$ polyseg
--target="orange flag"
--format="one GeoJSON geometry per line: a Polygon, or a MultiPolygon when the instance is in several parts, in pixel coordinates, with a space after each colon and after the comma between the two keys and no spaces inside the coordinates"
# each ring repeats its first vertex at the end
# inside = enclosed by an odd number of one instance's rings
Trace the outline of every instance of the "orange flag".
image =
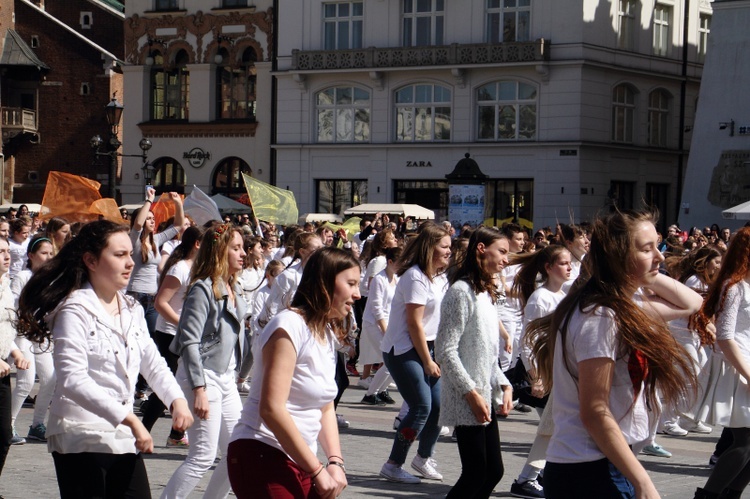
{"type": "Polygon", "coordinates": [[[99,192],[100,183],[77,175],[56,171],[51,171],[48,177],[42,202],[41,217],[44,221],[54,217],[62,217],[71,222],[85,222],[99,219],[103,217],[119,223],[123,222],[114,200],[102,198],[99,192]]]}
{"type": "MultiPolygon", "coordinates": [[[[152,204],[151,210],[154,214],[155,222],[155,226],[158,230],[160,224],[175,216],[175,207],[168,193],[164,192],[156,202],[152,204]]],[[[184,199],[184,195],[180,196],[184,199]]]]}

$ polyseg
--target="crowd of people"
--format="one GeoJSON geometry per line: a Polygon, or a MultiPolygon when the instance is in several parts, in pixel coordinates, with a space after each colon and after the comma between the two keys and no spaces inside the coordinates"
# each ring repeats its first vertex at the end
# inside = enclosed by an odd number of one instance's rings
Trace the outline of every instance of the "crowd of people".
{"type": "Polygon", "coordinates": [[[278,227],[242,215],[197,225],[183,210],[180,195],[169,194],[175,216],[158,228],[151,208],[156,193],[149,188],[143,207],[119,220],[71,224],[57,217],[43,223],[21,208],[0,222],[0,409],[0,471],[10,446],[31,439],[46,442],[53,459],[61,497],[151,497],[143,454],[153,452],[152,428],[167,409],[172,420],[166,446],[187,448],[187,455],[163,490],[161,498],[186,498],[207,473],[211,474],[204,497],[275,498],[338,497],[348,484],[339,431],[350,423],[335,410],[352,377],[364,391],[363,405],[384,406],[396,403],[389,391],[397,389],[404,402],[394,420],[393,444],[378,473],[385,480],[402,484],[444,479],[433,450],[440,435],[454,434],[462,471],[448,498],[488,498],[504,475],[499,421],[513,411],[539,413],[538,430],[522,470],[512,483],[510,494],[523,498],[660,497],[637,455],[672,456],[656,439],[658,433],[681,436],[724,428],[710,461],[714,471],[696,498],[739,498],[750,481],[750,227],[734,233],[716,226],[684,231],[673,224],[662,237],[651,212],[616,212],[582,224],[564,224],[531,233],[519,225],[464,227],[378,215],[363,219],[356,233],[327,223],[278,227]],[[15,420],[39,378],[32,423],[25,438],[16,431],[15,420]],[[408,470],[404,465],[415,440],[417,447],[408,470]],[[11,363],[16,367],[16,383],[10,384],[11,363]]]}

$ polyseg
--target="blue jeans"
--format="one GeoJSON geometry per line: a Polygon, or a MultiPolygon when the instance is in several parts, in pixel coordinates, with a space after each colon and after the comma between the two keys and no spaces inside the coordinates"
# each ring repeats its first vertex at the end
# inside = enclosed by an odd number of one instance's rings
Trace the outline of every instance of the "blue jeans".
{"type": "Polygon", "coordinates": [[[547,462],[544,471],[544,489],[545,497],[549,499],[576,499],[584,497],[607,499],[635,499],[635,489],[629,481],[607,458],[592,462],[567,464],[547,462]]]}
{"type": "Polygon", "coordinates": [[[154,303],[155,295],[131,291],[127,293],[134,297],[141,305],[143,307],[148,330],[151,337],[153,338],[156,330],[156,321],[159,313],[155,310],[154,303]]]}
{"type": "MultiPolygon", "coordinates": [[[[428,458],[432,456],[440,431],[438,420],[440,412],[440,379],[425,375],[422,363],[415,349],[410,350],[400,355],[395,355],[392,350],[383,354],[385,364],[398,387],[400,393],[409,406],[408,412],[399,425],[389,459],[401,466],[405,461],[411,444],[419,437],[418,454],[423,458],[428,458]]],[[[434,348],[429,341],[430,354],[434,359],[434,348]]]]}

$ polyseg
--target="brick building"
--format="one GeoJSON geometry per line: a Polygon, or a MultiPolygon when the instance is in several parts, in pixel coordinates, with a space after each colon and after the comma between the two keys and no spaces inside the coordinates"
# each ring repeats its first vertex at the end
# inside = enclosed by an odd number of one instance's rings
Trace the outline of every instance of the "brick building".
{"type": "MultiPolygon", "coordinates": [[[[98,180],[106,193],[108,165],[106,157],[95,165],[89,139],[96,134],[105,135],[109,132],[104,108],[115,92],[119,101],[123,102],[121,65],[123,49],[124,5],[114,0],[0,0],[0,38],[17,47],[15,52],[25,54],[23,67],[10,65],[0,81],[3,116],[2,128],[4,164],[3,171],[2,200],[17,202],[41,202],[48,172],[54,170],[65,171],[98,180]],[[10,74],[18,74],[21,80],[8,81],[10,74]],[[34,71],[28,60],[35,61],[38,68],[34,71]]],[[[5,49],[3,55],[13,52],[5,49]]]]}

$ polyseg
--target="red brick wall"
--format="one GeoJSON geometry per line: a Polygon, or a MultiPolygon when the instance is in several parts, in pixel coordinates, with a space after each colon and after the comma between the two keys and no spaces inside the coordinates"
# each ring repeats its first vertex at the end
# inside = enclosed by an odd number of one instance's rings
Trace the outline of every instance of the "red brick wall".
{"type": "MultiPolygon", "coordinates": [[[[110,101],[113,89],[118,89],[118,100],[122,101],[122,76],[117,74],[114,79],[105,73],[100,52],[27,6],[17,1],[16,6],[16,29],[28,43],[34,34],[39,37],[39,46],[34,52],[51,68],[38,91],[38,116],[40,144],[23,144],[16,153],[14,202],[40,202],[43,194],[47,173],[52,170],[64,171],[97,179],[97,174],[107,175],[109,157],[100,157],[98,166],[92,165],[93,156],[89,143],[91,136],[98,134],[106,139],[109,131],[103,107],[110,101]],[[28,180],[28,171],[37,171],[40,175],[39,183],[33,184],[28,180]],[[90,90],[90,95],[81,95],[82,82],[88,82],[90,90]]],[[[113,26],[107,27],[102,23],[97,24],[95,19],[92,32],[107,29],[111,38],[119,41],[122,47],[122,21],[117,29],[113,26]]],[[[56,4],[91,4],[74,0],[51,2],[46,7],[56,4]]],[[[107,193],[107,187],[103,185],[102,192],[107,193]]]]}

